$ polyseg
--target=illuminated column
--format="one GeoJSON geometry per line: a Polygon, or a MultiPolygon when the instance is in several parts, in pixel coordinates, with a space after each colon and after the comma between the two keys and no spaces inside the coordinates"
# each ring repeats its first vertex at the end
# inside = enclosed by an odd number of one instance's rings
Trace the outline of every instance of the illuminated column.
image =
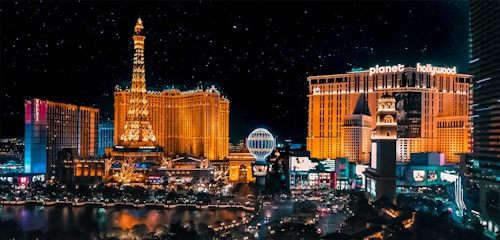
{"type": "Polygon", "coordinates": [[[370,165],[364,173],[366,177],[366,189],[375,200],[382,198],[393,201],[396,193],[396,151],[397,129],[397,123],[396,118],[397,112],[395,106],[396,101],[394,97],[387,94],[385,94],[378,100],[376,128],[372,136],[372,150],[371,154],[370,165]]]}

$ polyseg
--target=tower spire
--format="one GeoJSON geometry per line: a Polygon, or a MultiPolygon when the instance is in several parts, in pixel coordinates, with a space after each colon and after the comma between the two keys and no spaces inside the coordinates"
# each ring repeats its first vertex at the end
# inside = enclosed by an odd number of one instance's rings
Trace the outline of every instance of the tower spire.
{"type": "Polygon", "coordinates": [[[145,73],[144,56],[144,48],[145,36],[141,35],[143,28],[142,20],[139,17],[134,28],[134,33],[133,37],[135,53],[134,52],[133,64],[132,81],[130,91],[130,101],[127,109],[126,122],[124,127],[124,131],[120,138],[122,145],[131,146],[153,146],[156,139],[155,135],[153,133],[151,124],[149,120],[149,111],[146,96],[147,92],[146,87],[145,73]]]}

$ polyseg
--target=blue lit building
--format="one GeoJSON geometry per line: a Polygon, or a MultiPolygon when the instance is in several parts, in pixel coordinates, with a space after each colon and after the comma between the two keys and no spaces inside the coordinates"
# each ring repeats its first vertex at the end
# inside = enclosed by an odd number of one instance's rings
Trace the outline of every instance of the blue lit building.
{"type": "Polygon", "coordinates": [[[47,133],[48,129],[47,126],[48,102],[37,99],[32,99],[25,102],[25,157],[24,164],[26,173],[47,173],[47,133]]]}
{"type": "Polygon", "coordinates": [[[487,230],[495,233],[500,231],[500,1],[470,0],[470,35],[471,39],[470,46],[471,54],[469,72],[473,76],[472,113],[471,119],[473,127],[472,140],[472,150],[471,155],[467,162],[467,170],[464,175],[468,178],[465,196],[467,204],[475,214],[479,215],[481,222],[487,230]]]}
{"type": "Polygon", "coordinates": [[[113,120],[108,119],[106,120],[101,120],[99,123],[99,128],[98,133],[99,131],[98,144],[98,156],[105,156],[106,154],[106,149],[112,149],[114,146],[114,124],[113,120]]]}
{"type": "Polygon", "coordinates": [[[25,173],[42,174],[46,174],[49,180],[55,177],[58,157],[59,152],[65,147],[74,147],[82,158],[92,157],[97,155],[98,140],[98,130],[99,110],[94,108],[55,102],[34,98],[25,101],[25,152],[24,163],[25,173]]]}

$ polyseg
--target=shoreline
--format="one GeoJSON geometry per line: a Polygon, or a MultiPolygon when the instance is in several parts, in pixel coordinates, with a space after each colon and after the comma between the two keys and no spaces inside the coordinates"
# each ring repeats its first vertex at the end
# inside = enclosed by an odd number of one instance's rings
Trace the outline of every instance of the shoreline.
{"type": "Polygon", "coordinates": [[[101,207],[126,207],[141,208],[168,209],[184,208],[195,209],[223,209],[227,208],[236,209],[241,209],[249,212],[253,212],[256,208],[239,204],[208,204],[206,205],[190,203],[178,203],[174,204],[154,203],[143,203],[121,202],[112,203],[96,202],[83,202],[61,201],[44,201],[24,200],[22,201],[0,201],[0,205],[22,205],[45,206],[65,206],[80,207],[84,206],[101,207]]]}

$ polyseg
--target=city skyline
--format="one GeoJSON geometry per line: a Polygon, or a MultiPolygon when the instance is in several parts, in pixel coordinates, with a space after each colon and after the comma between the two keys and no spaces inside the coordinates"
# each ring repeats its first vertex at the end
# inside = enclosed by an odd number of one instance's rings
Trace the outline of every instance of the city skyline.
{"type": "Polygon", "coordinates": [[[33,97],[59,102],[99,108],[103,118],[112,118],[114,86],[130,82],[132,70],[132,50],[130,26],[140,17],[143,21],[146,34],[145,65],[147,88],[175,85],[194,86],[200,82],[214,82],[230,102],[230,142],[234,143],[246,137],[253,129],[264,127],[281,140],[290,138],[296,142],[305,142],[307,127],[307,76],[345,73],[354,68],[368,68],[377,64],[384,65],[403,64],[407,66],[430,63],[437,66],[456,66],[459,73],[468,73],[468,1],[443,2],[439,1],[398,2],[394,1],[336,2],[334,8],[322,2],[286,2],[286,11],[282,2],[160,2],[144,4],[137,2],[20,2],[6,1],[1,4],[2,57],[1,61],[0,104],[1,112],[0,137],[23,137],[24,100],[33,97]],[[47,89],[47,85],[60,87],[47,89]]]}

